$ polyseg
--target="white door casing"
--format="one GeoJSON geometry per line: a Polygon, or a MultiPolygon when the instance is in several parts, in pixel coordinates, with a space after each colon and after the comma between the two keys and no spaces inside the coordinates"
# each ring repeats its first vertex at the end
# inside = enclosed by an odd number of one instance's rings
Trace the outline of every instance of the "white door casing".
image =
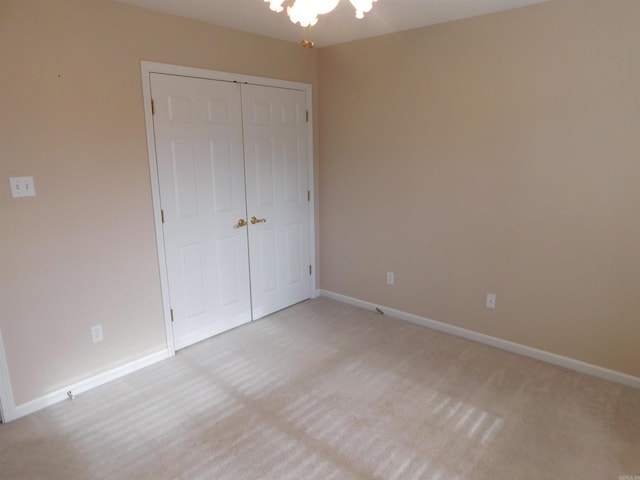
{"type": "Polygon", "coordinates": [[[0,421],[7,422],[15,419],[16,417],[14,400],[7,361],[1,331],[0,332],[0,421]]]}
{"type": "MultiPolygon", "coordinates": [[[[233,288],[206,277],[214,265],[217,278],[229,276],[223,272],[233,271],[236,279],[242,278],[241,258],[247,256],[247,249],[242,253],[242,233],[249,236],[249,242],[266,251],[276,252],[276,267],[270,269],[254,268],[272,281],[264,296],[254,299],[253,319],[257,318],[311,296],[315,290],[315,277],[309,274],[309,269],[315,267],[313,186],[311,107],[311,89],[310,85],[170,65],[142,62],[143,91],[157,242],[168,349],[172,351],[249,320],[251,316],[251,308],[242,313],[241,301],[223,304],[227,311],[199,294],[209,286],[219,294],[218,286],[227,291],[242,292],[243,288],[239,283],[233,288]],[[177,235],[165,237],[165,230],[169,233],[171,212],[164,211],[166,224],[162,224],[161,199],[169,190],[175,203],[173,215],[187,226],[196,206],[225,190],[216,191],[200,186],[204,177],[215,181],[216,158],[221,159],[220,152],[233,151],[239,145],[238,138],[221,128],[221,124],[231,125],[238,120],[231,111],[236,108],[237,91],[261,91],[260,85],[271,88],[276,97],[293,93],[294,100],[272,99],[269,109],[273,112],[271,130],[280,130],[271,141],[272,152],[296,153],[274,161],[270,172],[275,193],[273,205],[288,206],[289,215],[278,215],[267,209],[269,202],[265,202],[264,187],[260,195],[247,192],[247,200],[260,204],[260,209],[235,216],[239,211],[234,209],[241,201],[234,203],[232,223],[225,220],[222,227],[209,226],[225,238],[216,240],[227,245],[226,254],[217,246],[218,260],[211,253],[211,247],[177,235]],[[204,146],[191,142],[186,125],[173,125],[173,139],[166,142],[171,146],[166,157],[171,158],[171,169],[160,165],[162,152],[157,147],[151,103],[153,97],[157,116],[164,107],[169,119],[169,103],[172,103],[173,124],[189,123],[179,121],[189,110],[209,130],[214,125],[215,134],[211,134],[204,146]],[[164,88],[174,88],[170,85],[181,78],[216,80],[216,94],[209,92],[207,100],[187,101],[187,97],[196,97],[209,89],[199,82],[187,82],[198,87],[190,87],[187,96],[174,91],[172,100],[158,100],[155,87],[152,98],[152,78],[157,79],[156,73],[174,76],[164,88]],[[171,287],[170,271],[179,271],[183,280],[187,274],[189,282],[202,287],[197,288],[171,287]],[[166,241],[182,245],[182,256],[176,260],[165,259],[166,241]],[[270,221],[233,229],[238,219],[265,218],[266,213],[272,216],[270,221]],[[214,325],[200,322],[210,305],[209,312],[220,314],[214,325]],[[196,184],[196,195],[180,194],[180,187],[196,184]],[[183,333],[177,324],[185,307],[188,317],[183,333]],[[189,168],[177,168],[180,157],[189,159],[189,168]],[[197,268],[199,258],[205,258],[202,270],[197,268]],[[293,143],[291,136],[296,129],[299,139],[293,143]],[[220,232],[230,227],[232,231],[228,236],[220,232]],[[259,234],[268,226],[273,233],[259,234]],[[223,89],[226,96],[223,102],[219,94],[223,89]],[[171,323],[171,308],[176,322],[171,323]],[[274,278],[278,288],[272,288],[274,278]],[[228,255],[233,244],[233,255],[228,255]],[[290,288],[288,295],[283,287],[290,288]],[[204,103],[206,108],[195,105],[204,103]],[[176,302],[183,302],[178,308],[176,302]],[[229,262],[232,257],[237,261],[229,262]]],[[[245,148],[255,140],[265,140],[259,107],[247,107],[254,98],[263,103],[264,98],[243,92],[244,108],[257,111],[258,128],[254,129],[250,122],[243,128],[250,133],[245,139],[245,148]]],[[[247,160],[246,185],[255,185],[261,177],[259,169],[264,166],[264,158],[256,154],[254,164],[247,160]]],[[[215,214],[220,217],[223,200],[219,196],[215,214]]],[[[227,177],[239,177],[238,172],[226,167],[227,177]]],[[[235,187],[236,183],[230,182],[234,196],[239,190],[244,193],[243,186],[235,187]]],[[[256,288],[261,284],[255,278],[250,284],[256,288]]],[[[266,264],[255,259],[254,265],[266,264]]],[[[235,154],[230,154],[224,158],[235,158],[235,154]]],[[[246,299],[246,293],[237,297],[246,299]]],[[[250,245],[248,251],[257,248],[250,245]]]]}

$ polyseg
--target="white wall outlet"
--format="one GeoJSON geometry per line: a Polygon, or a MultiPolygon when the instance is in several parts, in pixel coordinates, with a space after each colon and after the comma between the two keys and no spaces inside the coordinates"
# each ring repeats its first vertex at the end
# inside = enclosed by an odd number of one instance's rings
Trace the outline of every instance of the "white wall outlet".
{"type": "Polygon", "coordinates": [[[95,325],[91,327],[91,335],[93,343],[97,343],[103,341],[104,338],[103,335],[102,325],[100,323],[99,325],[95,325]]]}
{"type": "Polygon", "coordinates": [[[487,293],[486,298],[486,307],[490,309],[495,309],[496,305],[496,294],[491,293],[487,293]]]}
{"type": "Polygon", "coordinates": [[[30,177],[10,177],[10,182],[12,197],[16,198],[19,197],[30,197],[36,195],[33,177],[29,176],[30,177]]]}
{"type": "Polygon", "coordinates": [[[388,285],[394,285],[395,283],[395,276],[393,272],[387,272],[387,280],[386,280],[388,285]]]}

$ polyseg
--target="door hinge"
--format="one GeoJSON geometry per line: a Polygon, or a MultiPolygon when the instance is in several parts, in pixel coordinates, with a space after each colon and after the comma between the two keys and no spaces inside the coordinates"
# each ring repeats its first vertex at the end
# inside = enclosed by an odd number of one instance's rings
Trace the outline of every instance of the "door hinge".
{"type": "Polygon", "coordinates": [[[312,275],[312,267],[313,266],[309,265],[309,275],[312,275]]]}
{"type": "Polygon", "coordinates": [[[155,104],[153,99],[151,99],[151,105],[152,115],[155,115],[155,104]]]}
{"type": "Polygon", "coordinates": [[[173,309],[170,309],[170,312],[171,322],[174,322],[174,313],[173,309]]]}
{"type": "Polygon", "coordinates": [[[164,225],[165,221],[165,217],[163,209],[161,209],[161,221],[164,225]]]}
{"type": "Polygon", "coordinates": [[[309,120],[309,112],[307,109],[306,114],[306,121],[308,124],[309,120]]]}
{"type": "Polygon", "coordinates": [[[308,195],[308,202],[310,202],[311,198],[311,193],[309,189],[307,193],[308,193],[307,197],[308,195]]]}

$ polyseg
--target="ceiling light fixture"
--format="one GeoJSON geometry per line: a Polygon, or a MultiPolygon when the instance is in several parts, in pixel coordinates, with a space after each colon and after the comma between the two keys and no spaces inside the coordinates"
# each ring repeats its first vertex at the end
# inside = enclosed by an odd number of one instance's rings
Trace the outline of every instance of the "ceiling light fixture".
{"type": "MultiPolygon", "coordinates": [[[[337,6],[340,0],[264,0],[269,6],[271,10],[278,13],[284,10],[283,3],[293,3],[287,6],[287,13],[292,23],[301,25],[305,30],[305,38],[301,43],[302,47],[313,48],[314,42],[306,39],[306,28],[314,26],[318,21],[318,15],[326,14],[334,10],[337,6]]],[[[370,11],[373,3],[378,0],[349,0],[356,11],[356,18],[362,19],[365,13],[370,11]]]]}

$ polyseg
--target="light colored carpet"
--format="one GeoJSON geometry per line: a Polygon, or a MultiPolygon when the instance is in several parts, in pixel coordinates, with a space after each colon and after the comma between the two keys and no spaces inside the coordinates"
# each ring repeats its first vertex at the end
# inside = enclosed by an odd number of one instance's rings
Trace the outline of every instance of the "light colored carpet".
{"type": "Polygon", "coordinates": [[[180,351],[176,357],[9,424],[0,425],[0,479],[203,479],[212,480],[271,479],[323,479],[446,480],[549,479],[612,480],[640,474],[640,391],[573,372],[322,298],[302,303],[264,319],[180,351]]]}

